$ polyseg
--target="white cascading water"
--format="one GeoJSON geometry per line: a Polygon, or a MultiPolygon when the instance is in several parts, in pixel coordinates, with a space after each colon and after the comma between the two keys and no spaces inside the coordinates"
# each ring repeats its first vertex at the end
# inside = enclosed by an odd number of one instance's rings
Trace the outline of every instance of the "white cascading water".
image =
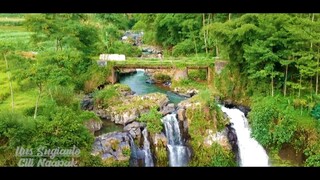
{"type": "Polygon", "coordinates": [[[178,120],[176,118],[176,114],[172,113],[174,114],[169,114],[167,115],[163,118],[161,120],[165,127],[166,136],[168,140],[168,144],[167,145],[169,152],[169,165],[172,167],[176,167],[187,166],[188,163],[189,151],[187,147],[183,145],[183,143],[180,132],[178,120]]]}
{"type": "Polygon", "coordinates": [[[244,113],[237,109],[231,109],[221,106],[221,110],[227,114],[233,124],[234,129],[235,129],[238,141],[239,150],[240,162],[240,166],[269,166],[269,158],[265,150],[256,140],[251,137],[251,130],[248,124],[248,122],[244,114],[244,113]]]}
{"type": "Polygon", "coordinates": [[[144,137],[144,141],[143,150],[145,154],[145,167],[153,167],[154,165],[152,156],[150,148],[150,143],[148,139],[148,132],[146,127],[142,132],[142,133],[144,137]]]}

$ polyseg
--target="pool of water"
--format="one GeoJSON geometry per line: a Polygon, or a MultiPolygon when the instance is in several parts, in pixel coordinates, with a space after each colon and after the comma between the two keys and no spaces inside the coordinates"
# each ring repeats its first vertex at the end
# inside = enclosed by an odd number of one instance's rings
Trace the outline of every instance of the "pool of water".
{"type": "Polygon", "coordinates": [[[171,104],[172,103],[176,104],[179,103],[181,101],[186,99],[186,97],[180,96],[170,91],[168,91],[169,89],[168,87],[160,86],[153,84],[146,83],[146,81],[148,78],[148,76],[144,74],[144,70],[138,69],[137,68],[137,73],[129,75],[124,75],[120,77],[120,81],[118,81],[122,84],[125,84],[129,86],[136,94],[141,95],[157,92],[161,93],[166,94],[171,104]]]}

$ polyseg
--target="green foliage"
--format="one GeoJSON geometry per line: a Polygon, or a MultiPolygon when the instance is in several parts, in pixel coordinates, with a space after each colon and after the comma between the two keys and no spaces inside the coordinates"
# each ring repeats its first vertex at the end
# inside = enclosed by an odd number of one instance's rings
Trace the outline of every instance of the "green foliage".
{"type": "Polygon", "coordinates": [[[206,70],[189,70],[188,75],[189,79],[195,80],[198,81],[203,80],[201,81],[206,80],[207,76],[206,78],[206,70]]]}
{"type": "Polygon", "coordinates": [[[72,87],[64,86],[55,86],[51,88],[49,88],[49,93],[51,93],[52,97],[59,106],[70,106],[76,103],[74,95],[74,92],[72,87]]]}
{"type": "Polygon", "coordinates": [[[171,77],[170,76],[165,74],[158,73],[153,76],[156,81],[165,82],[166,81],[170,81],[171,79],[171,77]]]}
{"type": "Polygon", "coordinates": [[[317,104],[311,112],[311,114],[315,119],[320,120],[320,104],[317,104]]]}
{"type": "Polygon", "coordinates": [[[275,99],[271,97],[266,97],[256,101],[251,108],[253,108],[249,114],[249,118],[251,123],[252,131],[252,136],[258,140],[263,146],[269,147],[280,148],[284,143],[288,143],[292,142],[293,135],[296,130],[296,125],[294,116],[291,115],[290,111],[287,111],[281,107],[285,105],[285,99],[278,97],[280,98],[275,99]]]}
{"type": "Polygon", "coordinates": [[[135,46],[132,45],[121,41],[116,41],[112,44],[111,45],[109,49],[108,48],[108,53],[123,54],[127,57],[138,57],[142,53],[140,49],[135,46]]]}
{"type": "Polygon", "coordinates": [[[209,166],[218,167],[226,167],[231,166],[233,167],[237,165],[235,159],[234,155],[232,151],[223,149],[224,148],[220,145],[216,143],[213,143],[211,147],[210,147],[212,152],[213,150],[213,155],[211,161],[211,165],[209,166]]]}
{"type": "Polygon", "coordinates": [[[121,160],[123,161],[116,160],[113,158],[109,158],[103,161],[103,166],[110,167],[129,167],[129,159],[127,160],[121,160]]]}
{"type": "Polygon", "coordinates": [[[119,101],[118,98],[120,94],[119,93],[116,87],[111,85],[107,85],[103,90],[95,91],[94,94],[94,100],[96,105],[103,105],[101,106],[107,107],[119,101]]]}
{"type": "Polygon", "coordinates": [[[161,145],[157,145],[157,147],[155,149],[156,165],[158,167],[167,167],[168,165],[168,153],[166,147],[167,146],[161,145]]]}
{"type": "Polygon", "coordinates": [[[65,107],[63,108],[57,107],[55,111],[51,113],[50,118],[49,116],[50,121],[44,117],[38,117],[36,126],[37,130],[37,135],[34,137],[35,141],[32,145],[36,147],[39,146],[44,146],[50,148],[57,147],[66,148],[70,148],[75,146],[81,149],[87,150],[91,150],[91,148],[93,141],[93,137],[85,127],[83,124],[83,120],[79,115],[80,113],[75,112],[70,109],[65,107]]]}
{"type": "Polygon", "coordinates": [[[162,116],[160,112],[158,112],[157,108],[153,107],[148,111],[150,112],[142,114],[140,115],[142,116],[137,119],[139,120],[137,121],[146,123],[147,126],[146,126],[148,130],[151,134],[160,133],[162,130],[163,129],[161,120],[162,116]]]}
{"type": "Polygon", "coordinates": [[[103,163],[101,157],[97,156],[94,156],[89,153],[91,152],[85,151],[81,151],[80,156],[78,162],[79,160],[79,166],[82,167],[103,167],[103,163]]]}
{"type": "Polygon", "coordinates": [[[126,157],[130,157],[131,153],[130,147],[127,147],[122,149],[122,154],[126,157]]]}
{"type": "Polygon", "coordinates": [[[179,56],[183,55],[184,56],[189,55],[195,53],[194,49],[194,45],[192,40],[191,39],[187,39],[183,41],[174,46],[172,54],[174,55],[172,56],[179,56]]]}

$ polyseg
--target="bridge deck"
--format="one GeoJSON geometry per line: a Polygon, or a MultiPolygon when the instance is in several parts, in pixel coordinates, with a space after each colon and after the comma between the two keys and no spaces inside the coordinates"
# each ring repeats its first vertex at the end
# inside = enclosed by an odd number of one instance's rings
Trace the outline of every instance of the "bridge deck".
{"type": "Polygon", "coordinates": [[[112,66],[115,68],[130,68],[149,69],[161,69],[180,68],[178,67],[183,68],[185,67],[189,69],[206,69],[215,63],[211,60],[162,60],[164,61],[156,60],[130,60],[128,61],[122,61],[112,62],[112,66]]]}

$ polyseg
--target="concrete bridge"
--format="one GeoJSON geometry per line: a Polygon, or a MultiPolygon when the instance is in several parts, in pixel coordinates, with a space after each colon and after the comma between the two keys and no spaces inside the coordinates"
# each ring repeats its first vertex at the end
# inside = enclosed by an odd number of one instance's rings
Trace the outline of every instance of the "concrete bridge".
{"type": "Polygon", "coordinates": [[[206,78],[208,82],[211,82],[212,78],[213,75],[212,74],[213,68],[212,68],[208,66],[188,66],[181,68],[179,68],[171,66],[162,66],[156,65],[158,66],[146,65],[114,65],[111,72],[111,83],[113,84],[117,82],[118,78],[117,71],[123,69],[178,69],[186,71],[187,76],[188,74],[188,70],[191,69],[202,69],[206,70],[206,78]]]}
{"type": "Polygon", "coordinates": [[[117,62],[111,65],[112,66],[111,71],[111,83],[113,84],[117,82],[118,80],[118,74],[117,72],[122,69],[175,69],[184,70],[188,76],[188,70],[191,69],[202,69],[206,70],[206,78],[208,82],[212,82],[215,73],[219,74],[223,68],[224,68],[227,63],[227,61],[216,60],[215,62],[211,61],[193,62],[184,62],[183,65],[177,66],[178,63],[166,62],[165,61],[158,63],[160,62],[145,62],[147,61],[129,62],[127,61],[117,62]]]}

